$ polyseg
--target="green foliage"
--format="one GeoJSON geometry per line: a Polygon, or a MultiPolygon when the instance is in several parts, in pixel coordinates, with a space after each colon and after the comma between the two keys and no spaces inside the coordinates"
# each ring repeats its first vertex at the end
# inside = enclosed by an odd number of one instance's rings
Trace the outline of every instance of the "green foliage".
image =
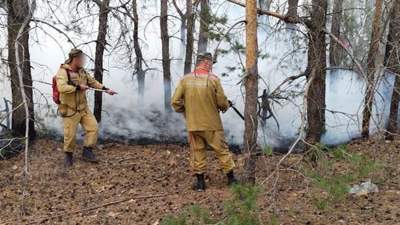
{"type": "Polygon", "coordinates": [[[269,225],[279,225],[280,223],[278,217],[276,215],[272,215],[268,224],[269,225]]]}
{"type": "Polygon", "coordinates": [[[230,38],[225,36],[224,36],[226,32],[225,29],[225,27],[228,21],[228,16],[226,15],[219,16],[212,14],[210,14],[209,21],[209,29],[208,31],[209,39],[215,41],[220,41],[224,39],[230,38]]]}
{"type": "Polygon", "coordinates": [[[242,185],[236,185],[231,188],[232,194],[232,198],[224,203],[225,216],[218,219],[213,219],[208,211],[203,209],[198,206],[194,206],[187,208],[177,215],[170,215],[162,219],[161,225],[207,225],[211,224],[226,225],[276,225],[280,224],[279,223],[278,219],[274,214],[270,219],[268,223],[262,222],[260,215],[260,211],[257,205],[257,200],[261,190],[258,186],[242,185]]]}
{"type": "Polygon", "coordinates": [[[324,210],[329,207],[330,204],[342,201],[346,197],[351,185],[369,176],[380,168],[378,163],[364,155],[353,153],[355,154],[349,154],[345,145],[340,146],[330,151],[326,146],[320,145],[316,145],[312,150],[312,155],[316,161],[318,159],[318,168],[313,167],[305,171],[306,176],[310,177],[314,186],[322,190],[325,195],[317,195],[313,197],[313,203],[316,208],[320,210],[324,210]],[[340,164],[344,170],[339,172],[334,170],[334,163],[340,164]]]}
{"type": "Polygon", "coordinates": [[[325,176],[321,174],[316,171],[311,171],[308,175],[313,181],[314,185],[315,185],[319,188],[323,189],[326,193],[327,191],[328,196],[325,200],[332,202],[337,202],[344,199],[350,187],[349,184],[351,182],[355,179],[354,178],[351,174],[346,174],[342,175],[342,174],[337,175],[325,176]]]}
{"type": "Polygon", "coordinates": [[[323,198],[320,198],[314,197],[312,200],[313,205],[319,210],[323,210],[322,211],[327,209],[328,205],[329,204],[327,199],[323,198]]]}
{"type": "Polygon", "coordinates": [[[356,179],[360,179],[365,178],[371,174],[372,173],[380,169],[381,169],[381,165],[377,162],[376,161],[371,159],[364,155],[358,154],[352,154],[348,153],[345,145],[342,145],[332,151],[331,154],[335,159],[339,160],[343,160],[348,163],[354,173],[353,175],[356,179]]]}
{"type": "Polygon", "coordinates": [[[266,58],[272,57],[267,53],[258,52],[258,57],[263,60],[264,59],[268,59],[266,58]]]}
{"type": "Polygon", "coordinates": [[[206,210],[196,205],[192,206],[187,208],[181,213],[176,216],[172,215],[170,215],[162,219],[161,224],[162,225],[198,225],[213,224],[217,222],[210,217],[210,213],[206,210]]]}
{"type": "Polygon", "coordinates": [[[241,43],[237,41],[234,41],[232,44],[232,50],[240,52],[244,54],[245,52],[245,46],[241,43]]]}
{"type": "Polygon", "coordinates": [[[273,155],[273,150],[272,146],[267,145],[263,147],[262,152],[264,155],[269,156],[273,155]]]}
{"type": "Polygon", "coordinates": [[[233,198],[226,202],[225,206],[226,214],[227,214],[226,225],[261,225],[262,223],[259,218],[259,211],[257,205],[257,198],[260,192],[260,188],[253,186],[248,186],[250,185],[245,186],[237,185],[232,188],[233,198]]]}

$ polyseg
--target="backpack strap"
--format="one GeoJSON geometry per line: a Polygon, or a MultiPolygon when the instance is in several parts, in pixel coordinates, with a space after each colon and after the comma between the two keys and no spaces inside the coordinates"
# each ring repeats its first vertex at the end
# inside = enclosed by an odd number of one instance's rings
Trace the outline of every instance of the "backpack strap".
{"type": "Polygon", "coordinates": [[[68,84],[76,87],[77,89],[78,90],[79,90],[79,86],[73,83],[71,79],[70,70],[65,68],[65,69],[67,73],[68,80],[68,84]]]}
{"type": "Polygon", "coordinates": [[[68,69],[66,69],[68,79],[68,83],[72,83],[71,82],[70,70],[68,69]]]}

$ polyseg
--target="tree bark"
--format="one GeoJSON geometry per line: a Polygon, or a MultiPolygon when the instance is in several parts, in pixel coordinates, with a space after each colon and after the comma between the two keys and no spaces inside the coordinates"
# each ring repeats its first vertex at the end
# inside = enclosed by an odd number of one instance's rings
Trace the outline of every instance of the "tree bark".
{"type": "Polygon", "coordinates": [[[135,72],[137,77],[138,87],[139,101],[143,100],[144,95],[145,85],[145,72],[143,69],[143,56],[139,42],[138,31],[139,22],[139,18],[137,10],[137,0],[133,0],[132,3],[132,12],[134,20],[133,23],[134,27],[133,36],[133,40],[135,55],[136,56],[135,63],[135,72]]]}
{"type": "Polygon", "coordinates": [[[191,72],[193,53],[193,49],[194,37],[193,32],[194,34],[194,20],[193,5],[192,0],[186,0],[186,20],[187,26],[186,24],[187,29],[186,36],[186,49],[184,67],[184,74],[187,74],[191,72]]]}
{"type": "Polygon", "coordinates": [[[298,1],[300,0],[288,0],[288,10],[286,16],[294,19],[298,17],[298,9],[297,11],[298,5],[298,1]]]}
{"type": "Polygon", "coordinates": [[[367,66],[366,91],[364,99],[364,106],[363,111],[362,128],[361,135],[364,139],[369,137],[369,131],[371,115],[373,103],[375,85],[374,84],[375,80],[376,64],[376,59],[379,52],[379,46],[382,29],[381,26],[381,20],[382,14],[383,0],[376,0],[375,5],[375,10],[372,27],[371,41],[367,59],[367,66]]]}
{"type": "Polygon", "coordinates": [[[326,39],[324,30],[326,22],[327,1],[323,0],[313,0],[312,5],[311,20],[308,26],[308,37],[309,41],[308,48],[308,63],[306,73],[307,80],[311,80],[307,102],[307,124],[306,141],[311,144],[319,142],[324,131],[325,123],[325,88],[326,66],[326,39]]]}
{"type": "Polygon", "coordinates": [[[170,101],[171,103],[171,83],[170,60],[169,45],[168,22],[168,0],[161,0],[160,26],[161,33],[162,51],[162,65],[163,69],[164,91],[164,107],[167,112],[171,112],[170,101]]]}
{"type": "MultiPolygon", "coordinates": [[[[335,36],[339,38],[340,38],[341,34],[341,23],[343,12],[343,0],[334,0],[333,12],[331,28],[331,33],[335,36]]],[[[335,40],[331,39],[330,41],[329,58],[330,66],[340,66],[342,61],[343,53],[343,51],[341,47],[335,40]]]]}
{"type": "MultiPolygon", "coordinates": [[[[109,7],[110,0],[103,0],[99,6],[99,19],[98,34],[96,42],[95,63],[94,71],[94,75],[95,79],[101,83],[103,82],[103,73],[104,69],[103,64],[103,57],[105,49],[106,43],[107,28],[108,14],[110,10],[109,7]]],[[[102,92],[95,92],[94,97],[94,115],[99,123],[101,121],[102,103],[102,92]]]]}
{"type": "Polygon", "coordinates": [[[207,51],[209,35],[209,26],[211,13],[210,15],[210,9],[209,0],[200,0],[200,8],[201,6],[200,13],[200,27],[198,43],[198,51],[199,53],[207,51]]]}
{"type": "Polygon", "coordinates": [[[397,124],[399,103],[400,99],[400,0],[394,0],[393,5],[391,10],[389,27],[388,40],[386,46],[385,59],[384,63],[388,70],[392,72],[395,76],[394,86],[391,101],[389,119],[387,128],[386,139],[390,140],[394,140],[394,135],[396,135],[398,130],[397,124]]]}
{"type": "Polygon", "coordinates": [[[245,109],[244,113],[245,119],[245,128],[244,139],[245,149],[249,156],[245,162],[244,171],[244,181],[251,184],[255,184],[255,174],[256,160],[258,124],[257,111],[258,83],[258,75],[257,54],[258,50],[257,35],[257,5],[256,0],[246,0],[246,76],[244,81],[245,89],[245,109]]]}
{"type": "Polygon", "coordinates": [[[19,58],[18,61],[24,63],[18,64],[16,58],[17,54],[15,46],[17,35],[23,24],[27,15],[29,15],[29,2],[25,0],[7,0],[7,5],[8,47],[8,64],[10,73],[12,96],[12,106],[14,110],[12,114],[12,131],[14,136],[21,137],[25,136],[26,126],[26,119],[24,107],[16,108],[23,103],[23,97],[21,93],[18,72],[18,66],[19,66],[23,74],[23,81],[29,114],[29,139],[33,140],[36,136],[36,133],[34,125],[34,112],[33,95],[32,82],[31,69],[29,45],[29,33],[30,27],[28,23],[24,28],[23,33],[18,41],[22,46],[19,50],[18,54],[19,58]]]}

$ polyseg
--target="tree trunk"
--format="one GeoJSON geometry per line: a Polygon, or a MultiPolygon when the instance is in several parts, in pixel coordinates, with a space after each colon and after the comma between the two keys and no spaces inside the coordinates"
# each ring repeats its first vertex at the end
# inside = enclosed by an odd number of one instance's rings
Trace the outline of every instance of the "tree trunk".
{"type": "Polygon", "coordinates": [[[186,49],[184,67],[184,74],[190,73],[191,71],[192,61],[193,55],[193,51],[194,35],[193,37],[194,29],[194,20],[193,5],[192,0],[186,0],[186,17],[187,26],[186,24],[187,29],[186,36],[186,49]]]}
{"type": "MultiPolygon", "coordinates": [[[[94,71],[94,75],[95,79],[101,83],[103,82],[103,70],[104,72],[103,63],[103,57],[105,49],[106,44],[107,26],[109,7],[110,0],[102,0],[99,10],[99,21],[98,34],[96,42],[95,63],[94,71]]],[[[102,100],[102,92],[95,92],[94,97],[94,114],[98,122],[101,122],[102,100]]]]}
{"type": "Polygon", "coordinates": [[[366,93],[364,99],[364,104],[362,124],[362,128],[361,137],[365,138],[369,137],[369,131],[371,115],[373,103],[375,85],[376,59],[379,52],[379,44],[382,30],[381,25],[382,10],[383,4],[383,0],[376,0],[375,5],[375,10],[372,27],[371,41],[367,59],[367,64],[366,93]]]}
{"type": "Polygon", "coordinates": [[[209,35],[209,28],[210,18],[211,16],[210,11],[209,0],[200,0],[201,5],[200,14],[200,27],[198,43],[198,51],[199,53],[207,51],[209,35]]]}
{"type": "Polygon", "coordinates": [[[139,101],[143,100],[144,95],[145,83],[145,72],[143,69],[143,56],[139,42],[138,31],[139,22],[139,18],[137,10],[137,2],[138,1],[134,0],[132,2],[132,12],[134,20],[133,42],[136,59],[135,60],[135,72],[137,77],[138,87],[139,101]]]}
{"type": "Polygon", "coordinates": [[[186,35],[185,37],[186,29],[186,24],[187,16],[181,11],[176,1],[177,0],[172,0],[172,2],[177,12],[178,13],[181,20],[180,33],[180,38],[183,44],[184,43],[186,42],[186,35]]]}
{"type": "Polygon", "coordinates": [[[389,32],[388,36],[388,40],[386,45],[385,62],[384,63],[388,70],[395,74],[395,79],[390,108],[389,120],[386,135],[386,139],[392,140],[398,129],[397,124],[398,112],[400,97],[400,34],[400,0],[394,0],[390,16],[389,32]]]}
{"type": "MultiPolygon", "coordinates": [[[[343,0],[334,0],[333,12],[331,28],[331,33],[335,36],[339,38],[340,38],[341,34],[341,23],[343,12],[343,0]]],[[[342,61],[341,61],[343,57],[343,51],[341,47],[335,40],[331,39],[330,41],[329,58],[330,66],[340,66],[342,61]]]]}
{"type": "Polygon", "coordinates": [[[246,76],[244,81],[245,89],[245,109],[244,113],[245,119],[245,128],[244,139],[245,149],[249,156],[245,162],[244,171],[244,180],[246,183],[255,184],[256,150],[257,152],[257,131],[258,127],[257,110],[258,84],[258,77],[257,54],[258,50],[257,35],[257,5],[256,0],[246,0],[246,72],[246,76]]]}
{"type": "Polygon", "coordinates": [[[26,17],[29,13],[29,2],[25,0],[7,0],[7,7],[8,15],[7,19],[8,33],[8,64],[10,73],[12,96],[12,106],[14,110],[12,114],[12,132],[17,137],[21,137],[25,136],[26,123],[25,122],[26,118],[25,115],[24,106],[22,108],[23,100],[20,88],[18,73],[18,67],[19,65],[23,75],[23,81],[29,113],[29,139],[34,139],[36,135],[34,124],[34,110],[33,97],[32,82],[30,58],[29,43],[29,32],[30,28],[29,24],[24,28],[24,32],[21,36],[20,40],[18,40],[22,46],[18,53],[19,57],[18,61],[23,62],[22,64],[18,65],[16,55],[15,43],[19,30],[23,24],[26,17]]]}
{"type": "Polygon", "coordinates": [[[306,141],[311,144],[319,142],[324,131],[325,121],[325,88],[326,66],[326,39],[324,30],[326,22],[327,1],[323,0],[313,0],[312,3],[311,21],[308,25],[308,37],[309,41],[308,48],[308,63],[306,73],[307,80],[311,80],[307,102],[307,124],[306,141]]]}
{"type": "Polygon", "coordinates": [[[287,15],[287,17],[296,18],[298,17],[298,9],[297,11],[298,5],[298,1],[300,0],[288,0],[288,9],[286,17],[287,15]]]}
{"type": "Polygon", "coordinates": [[[170,112],[171,110],[170,104],[171,100],[171,79],[170,64],[169,45],[168,22],[168,0],[161,0],[160,26],[161,31],[162,53],[162,65],[163,69],[164,91],[164,107],[167,112],[170,112]]]}

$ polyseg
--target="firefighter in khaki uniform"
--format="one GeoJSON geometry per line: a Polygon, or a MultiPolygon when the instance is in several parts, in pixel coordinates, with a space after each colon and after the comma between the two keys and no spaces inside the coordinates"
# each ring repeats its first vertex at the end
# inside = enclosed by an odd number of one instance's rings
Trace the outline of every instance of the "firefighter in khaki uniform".
{"type": "Polygon", "coordinates": [[[66,167],[71,167],[73,164],[73,152],[75,148],[76,133],[79,123],[85,131],[84,146],[82,155],[84,160],[95,163],[98,162],[93,152],[93,147],[96,145],[98,132],[98,126],[95,118],[88,106],[86,96],[86,90],[90,88],[102,89],[111,96],[117,93],[107,88],[96,80],[83,69],[85,62],[85,55],[80,49],[72,49],[69,54],[69,58],[65,63],[61,65],[56,75],[57,88],[60,94],[59,114],[63,117],[64,131],[64,146],[65,158],[64,163],[66,167]]]}
{"type": "Polygon", "coordinates": [[[205,185],[204,174],[206,166],[206,144],[213,148],[216,154],[223,172],[227,174],[228,180],[228,185],[238,182],[234,176],[233,170],[235,166],[232,156],[225,141],[224,132],[220,116],[220,111],[225,112],[230,107],[230,103],[225,95],[219,79],[216,75],[211,72],[213,61],[212,53],[203,53],[198,55],[196,67],[193,73],[185,75],[179,83],[172,98],[172,107],[178,112],[183,113],[186,120],[189,142],[191,150],[190,162],[198,181],[195,182],[194,189],[198,191],[205,191],[205,185]]]}

